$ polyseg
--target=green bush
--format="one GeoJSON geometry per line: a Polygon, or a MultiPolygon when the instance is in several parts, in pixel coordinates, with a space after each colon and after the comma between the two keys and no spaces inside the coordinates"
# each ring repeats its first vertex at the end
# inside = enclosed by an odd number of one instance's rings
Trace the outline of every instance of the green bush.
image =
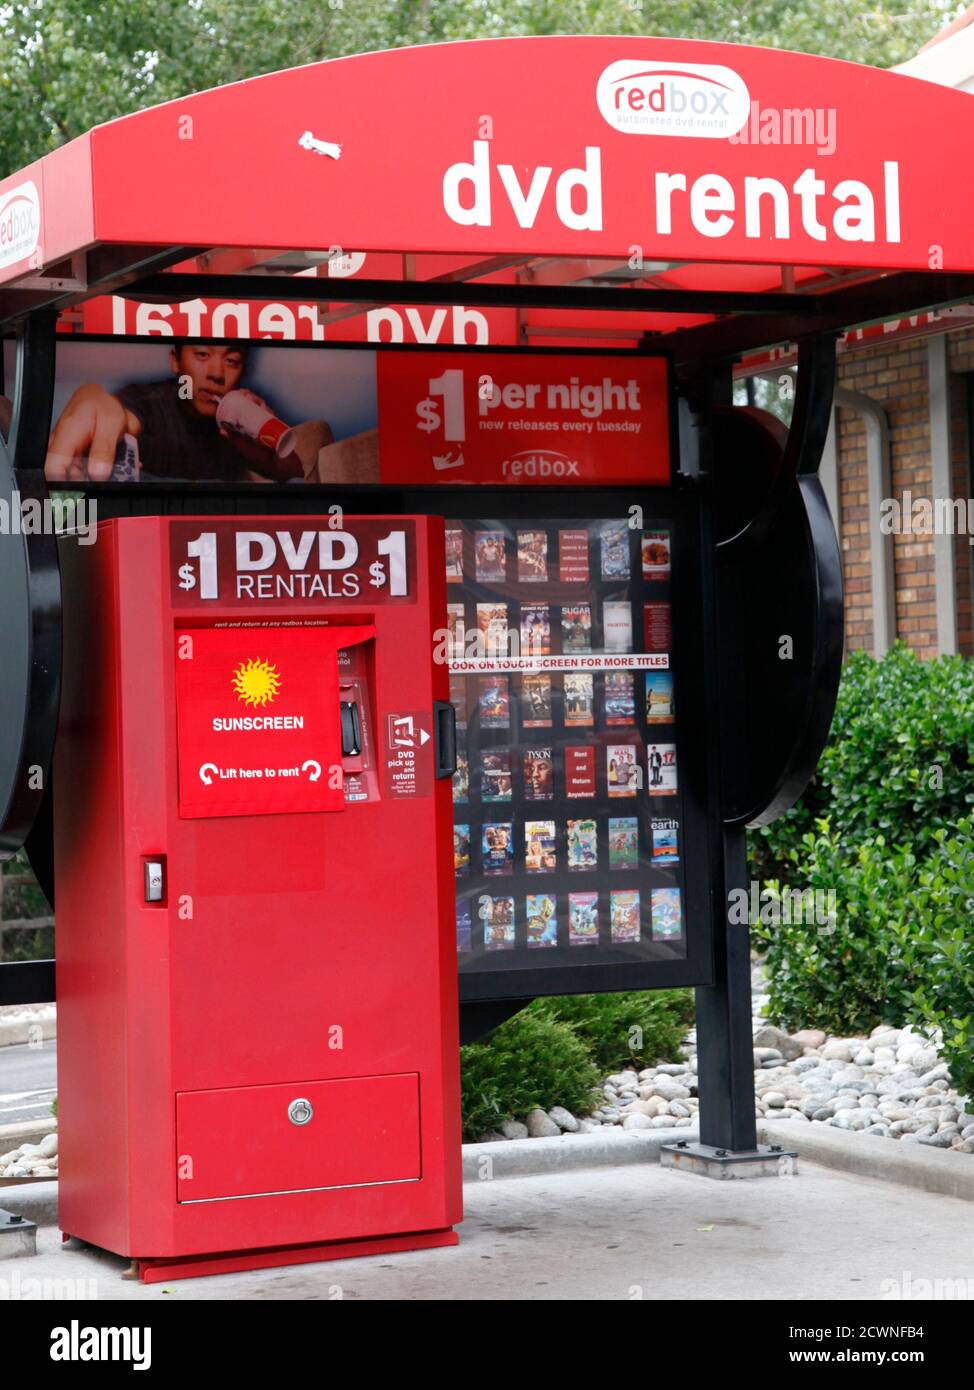
{"type": "Polygon", "coordinates": [[[475,1139],[509,1119],[523,1119],[532,1108],[559,1105],[584,1116],[601,1100],[597,1087],[603,1075],[626,1066],[640,1067],[679,1059],[679,1048],[694,1015],[692,990],[666,990],[662,991],[555,997],[537,1000],[484,1038],[461,1049],[461,1077],[464,1138],[475,1139]]]}
{"type": "Polygon", "coordinates": [[[815,776],[798,805],[773,824],[750,836],[751,865],[756,879],[785,879],[794,869],[793,850],[803,851],[804,837],[814,833],[816,821],[826,817],[841,838],[841,849],[853,859],[856,846],[879,835],[921,860],[934,849],[936,830],[950,827],[969,813],[974,802],[974,663],[956,655],[923,662],[900,643],[878,661],[861,651],[854,652],[845,667],[830,738],[815,776]]]}
{"type": "Polygon", "coordinates": [[[753,931],[756,943],[765,948],[770,980],[769,1016],[785,1028],[816,1027],[841,1035],[863,1035],[882,1023],[942,1031],[941,1053],[949,1067],[951,1083],[963,1096],[974,1097],[974,854],[969,847],[973,824],[961,819],[952,828],[937,827],[922,839],[928,854],[919,861],[910,846],[891,846],[881,834],[854,847],[851,854],[825,820],[790,855],[802,886],[836,891],[836,915],[829,929],[803,924],[760,926],[753,931]]]}
{"type": "Polygon", "coordinates": [[[478,1139],[507,1119],[523,1119],[535,1106],[547,1110],[559,1104],[576,1113],[587,1114],[597,1102],[595,1089],[600,1078],[586,1045],[571,1026],[531,1007],[514,1016],[482,1039],[461,1048],[461,1094],[464,1139],[478,1139]]]}
{"type": "Polygon", "coordinates": [[[949,1066],[952,1085],[969,1100],[974,1100],[974,910],[974,856],[970,850],[971,822],[960,821],[950,834],[942,829],[935,831],[936,849],[924,868],[917,894],[918,930],[909,943],[908,961],[914,982],[911,1017],[917,1025],[942,1029],[941,1053],[949,1066]]]}
{"type": "MultiPolygon", "coordinates": [[[[787,853],[783,876],[786,886],[835,892],[835,920],[824,927],[814,922],[790,921],[752,927],[752,942],[764,952],[769,978],[769,1019],[787,1029],[817,1028],[843,1036],[866,1034],[883,1021],[902,1026],[907,1018],[914,985],[908,950],[910,907],[916,885],[917,863],[910,849],[891,848],[880,835],[849,850],[824,818],[787,853]]],[[[767,888],[780,893],[781,884],[772,879],[767,888]]]]}
{"type": "Polygon", "coordinates": [[[882,1022],[943,1031],[942,1050],[956,1088],[969,1097],[974,1091],[974,875],[968,844],[974,795],[974,662],[956,655],[923,662],[900,644],[878,662],[863,652],[853,653],[844,671],[830,738],[813,780],[797,806],[749,840],[752,876],[775,887],[833,889],[838,901],[833,931],[800,924],[754,928],[755,945],[765,950],[769,970],[770,1016],[785,1027],[819,1027],[837,1033],[862,1034],[882,1022]]]}
{"type": "Polygon", "coordinates": [[[593,1060],[603,1075],[631,1065],[638,1068],[679,1060],[679,1048],[694,1017],[694,999],[692,990],[663,990],[657,991],[554,997],[537,1001],[531,1008],[573,1026],[577,1034],[586,1042],[593,1060]]]}

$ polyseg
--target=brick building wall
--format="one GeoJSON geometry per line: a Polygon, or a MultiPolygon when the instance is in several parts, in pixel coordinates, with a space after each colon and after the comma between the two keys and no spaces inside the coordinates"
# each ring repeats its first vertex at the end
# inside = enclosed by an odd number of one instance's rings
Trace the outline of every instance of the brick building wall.
{"type": "MultiPolygon", "coordinates": [[[[933,496],[931,449],[928,339],[883,343],[839,353],[837,385],[871,398],[884,409],[888,420],[892,495],[900,499],[907,490],[916,498],[933,496]]],[[[846,647],[873,650],[873,594],[869,535],[880,519],[869,514],[865,423],[859,413],[840,407],[837,412],[836,442],[841,545],[846,598],[846,647]]],[[[938,655],[934,536],[899,534],[893,536],[895,635],[925,658],[938,655]]],[[[950,455],[952,496],[967,499],[971,494],[969,448],[969,412],[968,373],[974,373],[974,328],[946,334],[948,346],[950,455]]],[[[953,539],[958,651],[968,655],[974,652],[974,618],[972,614],[972,548],[965,534],[953,539]]]]}

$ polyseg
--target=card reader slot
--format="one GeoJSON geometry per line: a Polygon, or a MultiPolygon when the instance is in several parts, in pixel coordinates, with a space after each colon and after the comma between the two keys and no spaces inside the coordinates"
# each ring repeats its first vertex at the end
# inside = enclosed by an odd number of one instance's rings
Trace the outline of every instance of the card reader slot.
{"type": "Polygon", "coordinates": [[[347,756],[358,756],[362,751],[360,715],[357,702],[342,700],[340,704],[341,737],[342,755],[347,756]]]}

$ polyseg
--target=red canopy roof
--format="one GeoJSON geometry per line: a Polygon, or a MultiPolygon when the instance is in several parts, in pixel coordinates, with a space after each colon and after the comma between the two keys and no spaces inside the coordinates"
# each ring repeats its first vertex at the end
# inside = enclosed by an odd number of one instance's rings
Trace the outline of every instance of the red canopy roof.
{"type": "MultiPolygon", "coordinates": [[[[733,347],[755,346],[802,325],[841,325],[971,296],[974,270],[974,112],[968,95],[881,70],[777,50],[654,38],[552,37],[478,41],[371,53],[271,74],[170,102],[97,128],[0,183],[0,323],[46,303],[62,306],[110,290],[166,296],[145,273],[177,268],[219,277],[220,293],[246,293],[246,276],[291,278],[298,269],[330,279],[327,287],[299,280],[303,296],[342,303],[331,273],[379,303],[397,281],[417,301],[515,303],[551,329],[613,329],[603,303],[625,311],[615,335],[693,329],[698,343],[715,314],[768,314],[728,339],[733,347]],[[450,284],[437,299],[430,279],[450,284]],[[341,264],[335,250],[359,254],[341,264]]],[[[172,281],[173,299],[191,293],[179,273],[172,281]]]]}

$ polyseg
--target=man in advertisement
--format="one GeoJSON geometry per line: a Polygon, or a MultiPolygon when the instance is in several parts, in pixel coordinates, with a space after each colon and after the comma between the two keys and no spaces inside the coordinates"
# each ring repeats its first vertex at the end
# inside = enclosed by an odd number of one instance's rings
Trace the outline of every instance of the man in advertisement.
{"type": "Polygon", "coordinates": [[[248,346],[236,343],[187,343],[177,339],[169,347],[170,376],[162,380],[129,384],[114,393],[94,382],[78,386],[61,412],[51,436],[44,472],[48,482],[161,480],[235,482],[276,482],[315,480],[319,450],[332,443],[332,430],[325,420],[310,420],[290,428],[245,382],[248,346]]]}

